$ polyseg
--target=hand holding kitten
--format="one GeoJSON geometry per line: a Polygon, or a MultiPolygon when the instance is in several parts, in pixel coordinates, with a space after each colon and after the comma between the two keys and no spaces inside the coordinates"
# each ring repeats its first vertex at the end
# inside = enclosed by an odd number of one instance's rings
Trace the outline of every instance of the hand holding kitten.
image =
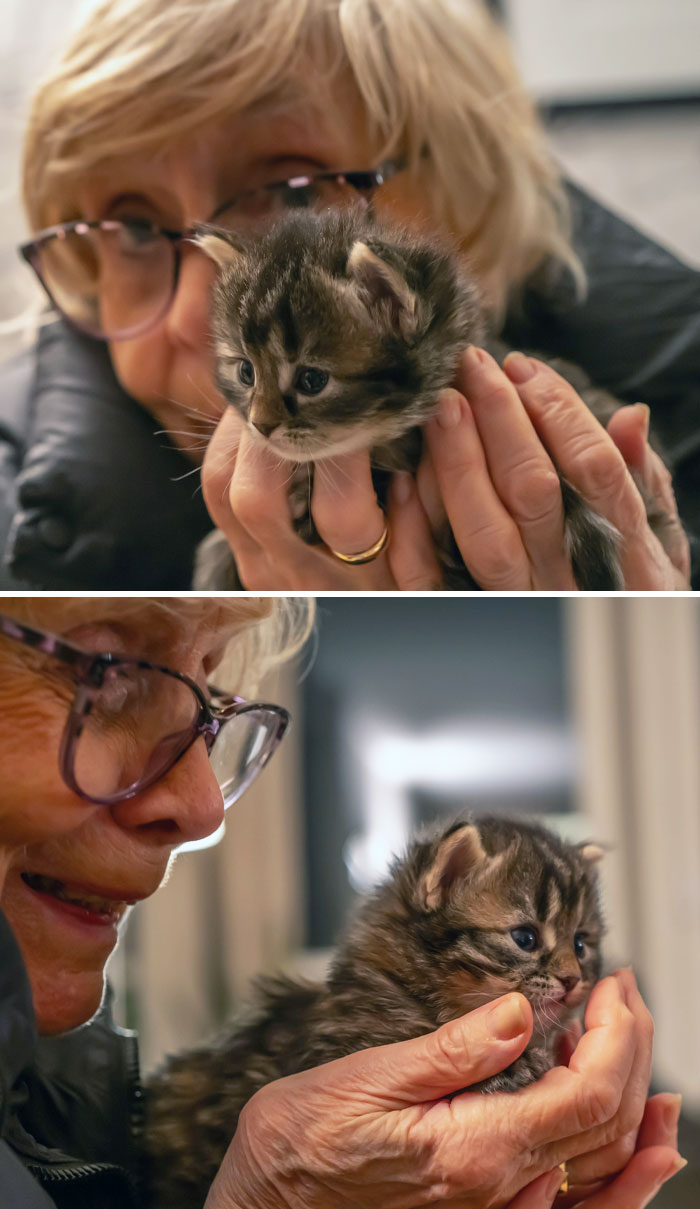
{"type": "MultiPolygon", "coordinates": [[[[525,997],[510,994],[419,1038],[354,1054],[267,1085],[248,1102],[204,1209],[374,1209],[412,1209],[444,1203],[469,1209],[543,1209],[554,1201],[558,1164],[566,1160],[573,1178],[599,1179],[626,1167],[611,1185],[586,1199],[589,1209],[642,1209],[679,1156],[666,1145],[646,1145],[629,1159],[644,1110],[650,1043],[648,1015],[627,971],[598,983],[586,1012],[587,1032],[575,1050],[569,1068],[558,1067],[514,1096],[461,1094],[448,1101],[449,1093],[494,1074],[521,1054],[532,1033],[532,1011],[525,997]],[[497,1008],[519,1007],[524,1027],[519,1032],[516,1010],[515,1037],[500,1040],[491,1032],[497,1008]]],[[[562,1206],[580,1202],[581,1196],[556,1199],[562,1206]]]]}
{"type": "MultiPolygon", "coordinates": [[[[388,516],[391,536],[388,548],[373,564],[351,567],[340,564],[325,548],[308,546],[294,531],[287,506],[288,468],[251,441],[231,409],[225,414],[210,443],[203,467],[203,492],[213,519],[226,536],[237,561],[240,578],[247,589],[380,590],[432,591],[442,585],[431,529],[447,514],[466,565],[484,590],[558,590],[575,586],[562,549],[561,496],[552,465],[566,459],[568,476],[590,505],[615,514],[624,539],[623,566],[627,590],[686,590],[689,585],[689,556],[667,472],[649,445],[636,407],[621,408],[610,421],[609,436],[569,384],[539,361],[533,379],[517,385],[490,360],[469,364],[465,354],[455,383],[461,395],[444,391],[441,415],[426,426],[428,448],[418,473],[418,490],[408,475],[398,476],[389,495],[388,516]],[[647,525],[640,496],[626,465],[641,477],[651,497],[671,517],[670,556],[647,525]],[[491,423],[495,394],[501,422],[491,423]],[[240,435],[238,455],[231,456],[240,435]]],[[[350,551],[368,548],[381,533],[385,518],[377,505],[366,453],[352,453],[335,458],[333,475],[316,475],[311,507],[319,533],[331,548],[350,551]]]]}

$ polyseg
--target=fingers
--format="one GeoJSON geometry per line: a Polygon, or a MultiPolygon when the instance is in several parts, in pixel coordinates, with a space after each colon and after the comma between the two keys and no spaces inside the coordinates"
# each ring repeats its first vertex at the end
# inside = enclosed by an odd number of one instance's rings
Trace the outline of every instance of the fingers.
{"type": "Polygon", "coordinates": [[[377,502],[372,480],[369,456],[365,450],[316,463],[311,509],[318,532],[330,549],[351,555],[361,552],[373,546],[382,535],[385,525],[384,515],[377,502]]]}
{"type": "Polygon", "coordinates": [[[472,411],[464,398],[455,391],[444,391],[438,415],[426,426],[426,437],[445,507],[456,542],[466,565],[483,590],[527,590],[532,586],[528,559],[516,525],[499,498],[491,478],[484,451],[472,411]]]}
{"type": "MultiPolygon", "coordinates": [[[[354,1084],[360,1079],[364,1090],[376,1108],[386,1111],[419,1106],[418,1118],[428,1113],[449,1114],[450,1106],[444,1097],[500,1072],[523,1051],[532,1031],[532,1012],[528,1001],[521,995],[513,993],[502,997],[442,1026],[434,1032],[415,1039],[359,1052],[337,1062],[337,1073],[343,1077],[352,1068],[354,1084]]],[[[479,1104],[485,1102],[483,1097],[469,1096],[479,1104]]]]}
{"type": "MultiPolygon", "coordinates": [[[[202,470],[203,493],[212,518],[226,536],[233,552],[242,584],[249,590],[388,590],[396,588],[385,553],[372,563],[359,566],[344,565],[321,547],[310,547],[296,534],[289,511],[288,496],[292,464],[274,457],[263,444],[241,428],[237,415],[229,408],[212,437],[202,470]]],[[[334,548],[353,553],[371,546],[381,534],[384,522],[371,483],[367,453],[335,461],[338,483],[334,488],[328,469],[316,475],[313,500],[314,516],[318,498],[321,522],[333,541],[338,533],[340,544],[334,548]],[[365,545],[363,536],[371,524],[376,525],[365,545]],[[353,548],[343,542],[360,542],[353,548]]]]}
{"type": "Polygon", "coordinates": [[[639,991],[632,970],[625,969],[617,972],[615,976],[622,989],[624,1001],[633,1018],[636,1044],[634,1057],[628,1078],[625,1084],[617,1111],[617,1136],[606,1145],[572,1160],[568,1165],[573,1184],[589,1183],[607,1177],[624,1167],[636,1149],[638,1132],[644,1115],[651,1072],[653,1021],[639,991]]]}
{"type": "Polygon", "coordinates": [[[608,423],[608,432],[644,491],[645,497],[666,519],[663,529],[658,535],[665,550],[682,579],[682,586],[689,581],[690,567],[689,545],[679,517],[670,474],[660,457],[648,446],[649,418],[649,408],[642,403],[619,408],[608,423]]]}
{"type": "MultiPolygon", "coordinates": [[[[620,451],[571,385],[551,368],[532,358],[510,353],[504,363],[504,370],[516,386],[518,394],[539,436],[560,472],[576,489],[593,510],[616,526],[623,538],[622,563],[626,590],[676,590],[688,587],[687,558],[681,550],[682,542],[677,536],[674,555],[685,568],[679,571],[649,527],[645,504],[620,451]]],[[[667,471],[652,456],[645,472],[654,479],[663,498],[669,499],[670,482],[662,483],[667,471]]],[[[627,421],[616,420],[612,431],[617,434],[627,421]]]]}
{"type": "Polygon", "coordinates": [[[522,1090],[513,1101],[513,1110],[518,1119],[514,1124],[524,1145],[530,1147],[537,1156],[537,1166],[551,1169],[559,1163],[608,1143],[617,1133],[616,1118],[636,1053],[636,1031],[634,1017],[625,1002],[623,990],[617,978],[609,976],[597,984],[590,998],[586,1013],[586,1030],[567,1067],[555,1067],[536,1083],[522,1090]]]}
{"type": "Polygon", "coordinates": [[[433,591],[442,588],[442,573],[436,555],[430,524],[420,501],[415,483],[409,474],[396,474],[392,483],[387,516],[390,534],[388,557],[390,568],[398,588],[403,591],[433,591]]]}
{"type": "Polygon", "coordinates": [[[516,524],[531,565],[535,582],[546,576],[549,587],[573,588],[564,542],[564,516],[559,478],[551,459],[536,433],[515,389],[491,356],[483,350],[472,347],[468,349],[460,365],[458,382],[469,402],[485,452],[488,469],[499,497],[516,524]]]}
{"type": "Polygon", "coordinates": [[[600,424],[572,386],[560,375],[540,361],[511,353],[504,362],[504,371],[513,382],[531,420],[562,475],[570,481],[594,510],[615,525],[625,537],[632,536],[646,529],[646,513],[640,496],[634,485],[623,458],[600,424]]]}
{"type": "Polygon", "coordinates": [[[680,1095],[669,1093],[659,1093],[647,1101],[637,1140],[637,1150],[659,1145],[677,1148],[678,1130],[682,1099],[680,1095]]]}
{"type": "Polygon", "coordinates": [[[634,1155],[623,1172],[602,1190],[581,1201],[571,1200],[570,1196],[554,1202],[562,1207],[581,1204],[586,1209],[644,1209],[654,1198],[662,1185],[686,1165],[686,1161],[672,1148],[664,1146],[655,1146],[641,1151],[634,1155]]]}
{"type": "Polygon", "coordinates": [[[553,1171],[545,1173],[522,1190],[514,1200],[509,1203],[507,1209],[549,1209],[556,1202],[558,1192],[562,1182],[562,1170],[556,1167],[553,1171]]]}

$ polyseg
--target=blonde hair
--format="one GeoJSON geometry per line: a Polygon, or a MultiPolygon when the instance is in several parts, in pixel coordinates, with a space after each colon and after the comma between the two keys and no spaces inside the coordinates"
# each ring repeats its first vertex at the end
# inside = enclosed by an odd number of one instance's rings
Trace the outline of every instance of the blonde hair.
{"type": "Polygon", "coordinates": [[[0,611],[32,625],[58,633],[95,620],[102,622],[128,622],[135,627],[152,628],[161,634],[169,625],[176,634],[204,625],[214,634],[220,633],[226,644],[215,677],[218,687],[249,696],[257,692],[261,683],[270,672],[302,651],[313,631],[315,603],[310,597],[201,596],[165,597],[54,597],[38,595],[31,597],[9,597],[0,602],[0,611]]]}
{"type": "Polygon", "coordinates": [[[151,153],[211,122],[263,103],[280,104],[300,96],[328,114],[331,89],[350,72],[364,104],[379,162],[398,153],[405,155],[417,187],[428,198],[434,218],[458,240],[496,313],[502,313],[509,291],[547,258],[568,268],[580,283],[584,274],[569,241],[568,209],[562,185],[532,104],[521,84],[504,34],[480,0],[106,0],[91,13],[54,72],[37,91],[31,110],[22,163],[25,210],[34,229],[77,216],[71,189],[99,163],[129,154],[151,153]],[[309,93],[310,64],[313,71],[314,96],[309,93]]]}

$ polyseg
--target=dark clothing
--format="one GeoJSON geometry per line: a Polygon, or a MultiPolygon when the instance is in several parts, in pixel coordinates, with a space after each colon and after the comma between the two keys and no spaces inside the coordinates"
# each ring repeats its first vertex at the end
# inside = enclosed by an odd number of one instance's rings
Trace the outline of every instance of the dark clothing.
{"type": "MultiPolygon", "coordinates": [[[[210,527],[196,475],[185,476],[192,466],[157,433],[158,424],[118,386],[105,346],[76,334],[60,321],[42,330],[36,347],[2,367],[0,379],[0,589],[179,590],[190,588],[194,548],[210,527]]],[[[527,347],[580,363],[595,382],[627,402],[647,402],[670,465],[682,520],[691,532],[700,534],[700,275],[571,185],[576,246],[589,274],[587,299],[577,303],[568,278],[539,273],[509,316],[504,336],[513,347],[527,347]]],[[[694,587],[700,587],[700,546],[694,545],[694,587]]]]}
{"type": "Polygon", "coordinates": [[[142,1102],[135,1035],[117,1029],[111,1023],[108,1003],[88,1025],[57,1037],[37,1038],[29,985],[20,953],[4,915],[0,911],[0,1205],[6,1209],[135,1209],[140,1203],[136,1152],[142,1102]]]}

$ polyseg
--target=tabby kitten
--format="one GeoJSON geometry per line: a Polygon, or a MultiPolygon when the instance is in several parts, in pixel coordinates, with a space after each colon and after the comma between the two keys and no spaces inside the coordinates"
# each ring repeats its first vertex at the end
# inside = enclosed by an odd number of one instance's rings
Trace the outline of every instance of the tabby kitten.
{"type": "Polygon", "coordinates": [[[595,865],[603,853],[593,844],[568,845],[540,825],[489,817],[460,821],[411,842],[405,855],[394,863],[386,880],[362,902],[337,950],[326,984],[303,983],[286,978],[260,979],[248,1022],[233,1024],[213,1043],[171,1058],[146,1086],[145,1142],[156,1209],[199,1209],[234,1133],[242,1106],[266,1083],[362,1049],[419,1036],[507,992],[520,991],[532,1002],[535,1023],[532,1038],[524,1053],[504,1071],[472,1088],[485,1093],[512,1091],[535,1080],[554,1064],[557,1039],[600,975],[602,925],[595,865]]]}
{"type": "MultiPolygon", "coordinates": [[[[320,541],[309,511],[311,463],[370,446],[378,500],[384,505],[392,471],[415,471],[422,451],[422,427],[434,411],[439,392],[453,382],[461,354],[469,343],[484,344],[501,362],[508,348],[487,336],[477,287],[453,252],[436,242],[397,227],[383,225],[359,208],[352,211],[292,212],[254,242],[206,226],[199,229],[198,244],[221,268],[213,293],[212,318],[219,390],[272,452],[297,466],[289,499],[297,529],[308,542],[320,541]]],[[[591,511],[576,491],[562,478],[566,538],[577,586],[591,590],[620,590],[623,585],[618,553],[619,535],[614,527],[591,511]]],[[[213,589],[241,587],[225,538],[208,539],[198,560],[195,587],[213,589]]],[[[558,361],[553,364],[573,385],[604,424],[620,404],[608,394],[593,387],[580,369],[558,361]]],[[[448,529],[438,545],[445,586],[454,590],[476,588],[448,529]]]]}

